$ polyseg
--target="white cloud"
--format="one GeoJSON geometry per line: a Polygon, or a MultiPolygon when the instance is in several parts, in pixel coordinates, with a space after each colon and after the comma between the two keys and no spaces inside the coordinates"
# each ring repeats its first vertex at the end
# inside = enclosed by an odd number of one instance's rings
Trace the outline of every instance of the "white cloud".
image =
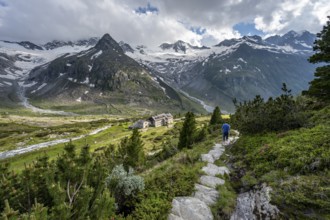
{"type": "Polygon", "coordinates": [[[29,40],[37,43],[41,43],[55,39],[66,40],[73,40],[95,36],[99,36],[109,32],[117,41],[122,40],[134,44],[158,45],[164,42],[172,42],[180,39],[196,45],[203,44],[214,44],[224,39],[241,36],[232,29],[234,25],[241,22],[255,22],[257,28],[267,34],[282,33],[292,30],[301,30],[306,29],[313,32],[319,32],[327,20],[326,16],[330,14],[330,5],[327,0],[285,0],[273,1],[251,0],[232,0],[228,1],[210,0],[201,1],[197,0],[168,0],[164,1],[154,0],[149,1],[145,0],[69,0],[6,0],[7,7],[0,7],[0,39],[13,40],[29,40]],[[137,14],[133,11],[139,7],[146,7],[149,2],[153,6],[159,9],[158,13],[137,14]],[[203,35],[199,35],[189,30],[189,26],[200,27],[207,29],[203,35]]]}

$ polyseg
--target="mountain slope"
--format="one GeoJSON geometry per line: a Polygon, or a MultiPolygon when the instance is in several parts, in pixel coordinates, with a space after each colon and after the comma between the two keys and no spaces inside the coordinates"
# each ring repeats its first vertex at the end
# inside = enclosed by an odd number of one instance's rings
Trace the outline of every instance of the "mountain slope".
{"type": "Polygon", "coordinates": [[[158,81],[162,81],[151,75],[148,70],[126,55],[118,43],[109,36],[111,35],[105,34],[95,46],[89,49],[73,55],[64,55],[47,64],[38,67],[31,71],[25,84],[33,85],[26,88],[26,95],[37,103],[47,103],[56,106],[63,105],[70,109],[70,105],[78,105],[82,104],[93,105],[97,104],[103,107],[106,106],[106,111],[116,113],[128,110],[127,106],[138,109],[158,110],[161,111],[170,109],[174,111],[187,110],[200,110],[196,103],[186,100],[174,90],[171,91],[158,81]]]}
{"type": "Polygon", "coordinates": [[[180,41],[173,44],[162,44],[161,49],[151,50],[145,48],[141,54],[136,50],[133,52],[125,52],[130,56],[139,62],[147,66],[171,85],[186,92],[191,95],[200,99],[213,106],[220,105],[222,109],[232,112],[235,109],[231,100],[235,98],[240,101],[248,100],[259,94],[263,97],[276,96],[280,94],[282,83],[286,83],[293,93],[297,94],[308,87],[308,83],[313,77],[313,73],[315,69],[315,65],[310,64],[307,60],[312,52],[311,50],[315,35],[306,31],[299,34],[293,31],[291,31],[282,36],[276,36],[270,37],[264,40],[258,36],[245,36],[239,39],[233,39],[225,40],[210,48],[185,50],[187,43],[180,41]]]}

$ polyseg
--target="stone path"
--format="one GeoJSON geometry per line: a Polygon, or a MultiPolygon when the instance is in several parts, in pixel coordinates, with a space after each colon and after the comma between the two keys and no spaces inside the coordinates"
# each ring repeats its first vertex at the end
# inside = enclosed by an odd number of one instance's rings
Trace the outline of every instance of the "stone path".
{"type": "MultiPolygon", "coordinates": [[[[210,207],[216,203],[220,195],[216,188],[219,185],[223,185],[226,181],[222,179],[215,176],[219,174],[224,175],[225,173],[229,174],[229,169],[226,167],[219,167],[214,164],[215,161],[219,159],[225,150],[225,144],[215,144],[212,150],[211,150],[206,154],[201,154],[201,160],[209,163],[201,169],[205,172],[205,175],[201,176],[198,183],[195,184],[195,193],[190,197],[175,197],[172,202],[172,209],[170,214],[168,217],[169,220],[212,220],[213,216],[210,207]]],[[[235,142],[239,137],[229,138],[230,143],[235,142]]]]}

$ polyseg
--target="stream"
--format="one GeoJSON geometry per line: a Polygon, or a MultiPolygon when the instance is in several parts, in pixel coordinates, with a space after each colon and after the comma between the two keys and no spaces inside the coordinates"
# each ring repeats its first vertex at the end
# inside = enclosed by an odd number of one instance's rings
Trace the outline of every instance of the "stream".
{"type": "Polygon", "coordinates": [[[212,113],[214,109],[214,107],[206,104],[205,102],[197,98],[192,96],[185,92],[181,90],[179,91],[182,93],[193,100],[196,101],[201,104],[206,111],[210,113],[212,113]]]}
{"type": "Polygon", "coordinates": [[[77,115],[77,114],[69,112],[59,111],[52,110],[46,109],[42,109],[34,106],[30,104],[27,97],[25,97],[25,88],[22,86],[21,86],[16,90],[18,91],[18,95],[21,101],[21,104],[25,107],[32,110],[34,112],[36,112],[46,114],[51,114],[67,116],[73,116],[77,115]]]}
{"type": "Polygon", "coordinates": [[[81,135],[76,137],[63,139],[55,140],[37,144],[25,146],[18,149],[8,151],[0,152],[0,160],[3,159],[4,159],[18,155],[23,154],[28,152],[37,150],[43,148],[56,145],[62,143],[66,143],[72,141],[78,140],[85,137],[99,133],[111,127],[111,125],[110,125],[91,131],[89,134],[85,135],[81,135]]]}

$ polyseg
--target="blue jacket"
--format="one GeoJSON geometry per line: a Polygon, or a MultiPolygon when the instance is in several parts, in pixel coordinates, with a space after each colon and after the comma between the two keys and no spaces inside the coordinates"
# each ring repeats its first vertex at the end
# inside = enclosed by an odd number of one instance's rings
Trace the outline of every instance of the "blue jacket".
{"type": "Polygon", "coordinates": [[[225,133],[229,133],[230,129],[230,125],[226,123],[225,122],[222,126],[222,131],[225,133]]]}

